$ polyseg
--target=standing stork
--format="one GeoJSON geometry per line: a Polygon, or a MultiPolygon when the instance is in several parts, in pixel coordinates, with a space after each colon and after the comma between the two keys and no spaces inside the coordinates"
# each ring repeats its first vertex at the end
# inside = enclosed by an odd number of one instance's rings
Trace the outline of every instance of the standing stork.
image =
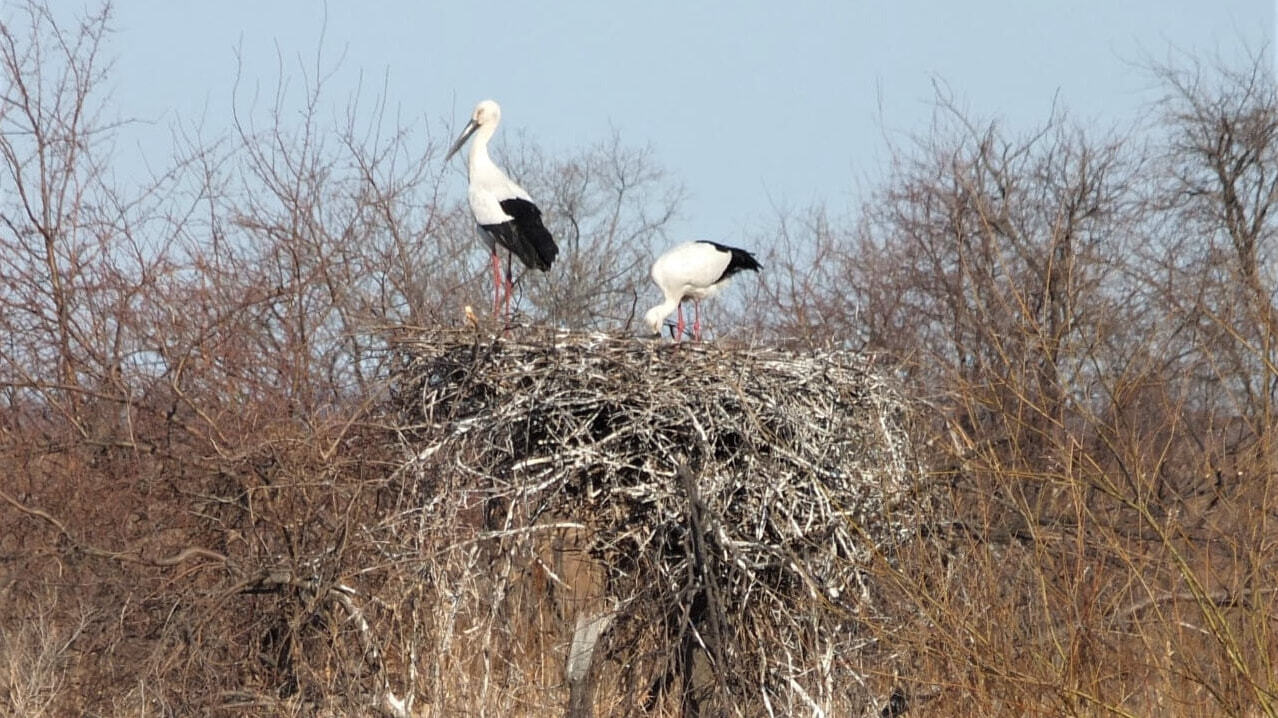
{"type": "Polygon", "coordinates": [[[707,241],[694,241],[678,245],[660,256],[652,266],[651,277],[664,294],[664,301],[647,312],[645,321],[655,334],[659,334],[661,325],[671,312],[677,310],[676,341],[682,338],[684,329],[682,302],[687,299],[693,300],[695,311],[693,338],[699,340],[701,336],[699,313],[700,300],[717,294],[729,281],[732,276],[743,270],[759,271],[761,267],[753,255],[748,251],[707,241]]]}
{"type": "Polygon", "coordinates": [[[509,317],[512,287],[510,255],[517,256],[525,267],[548,271],[558,252],[558,248],[549,232],[542,223],[540,211],[526,191],[507,176],[490,158],[487,147],[500,121],[500,106],[493,100],[484,100],[477,104],[470,120],[445,157],[446,162],[474,135],[468,158],[468,199],[474,217],[481,230],[481,235],[490,251],[495,291],[494,316],[500,311],[504,303],[504,314],[509,317]],[[504,279],[497,249],[499,245],[509,251],[504,279]]]}

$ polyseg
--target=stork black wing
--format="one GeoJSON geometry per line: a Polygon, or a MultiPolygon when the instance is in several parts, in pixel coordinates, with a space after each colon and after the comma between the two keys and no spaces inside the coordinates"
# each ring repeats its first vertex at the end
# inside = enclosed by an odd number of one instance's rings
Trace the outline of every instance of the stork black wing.
{"type": "Polygon", "coordinates": [[[708,241],[704,241],[722,252],[731,254],[729,262],[723,273],[717,281],[722,281],[743,270],[759,271],[761,266],[749,251],[708,241]]]}
{"type": "Polygon", "coordinates": [[[558,249],[550,233],[542,223],[540,210],[531,201],[520,199],[507,199],[499,202],[503,211],[512,217],[511,221],[503,223],[483,226],[496,240],[500,244],[513,252],[525,266],[544,271],[548,270],[556,257],[558,249]]]}

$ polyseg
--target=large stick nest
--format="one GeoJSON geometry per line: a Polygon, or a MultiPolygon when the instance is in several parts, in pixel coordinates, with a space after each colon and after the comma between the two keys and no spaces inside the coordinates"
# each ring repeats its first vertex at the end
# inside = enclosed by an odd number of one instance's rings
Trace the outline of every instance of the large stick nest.
{"type": "Polygon", "coordinates": [[[858,578],[871,554],[884,555],[919,523],[918,472],[906,430],[906,406],[895,389],[862,355],[844,351],[787,352],[706,344],[673,345],[628,337],[529,330],[498,339],[468,331],[434,330],[400,340],[393,396],[407,457],[403,469],[414,480],[427,513],[448,513],[447,505],[483,506],[483,528],[492,537],[509,536],[548,520],[577,522],[590,528],[590,550],[610,568],[609,592],[622,603],[663,599],[663,611],[680,611],[679,602],[698,601],[702,615],[708,598],[740,629],[750,622],[798,624],[799,605],[863,611],[869,594],[858,578]]]}

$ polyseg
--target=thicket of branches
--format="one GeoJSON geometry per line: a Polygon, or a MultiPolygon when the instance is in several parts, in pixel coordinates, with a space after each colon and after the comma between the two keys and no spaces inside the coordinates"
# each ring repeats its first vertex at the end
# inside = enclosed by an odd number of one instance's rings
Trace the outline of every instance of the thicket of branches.
{"type": "MultiPolygon", "coordinates": [[[[214,710],[399,709],[396,685],[439,685],[428,658],[412,650],[412,612],[377,600],[387,583],[409,601],[416,578],[373,571],[385,548],[366,539],[392,489],[376,416],[387,336],[397,327],[459,324],[464,306],[487,307],[486,263],[463,204],[444,197],[462,176],[441,162],[446,133],[393,120],[385,98],[354,102],[333,122],[322,61],[296,97],[282,84],[267,100],[237,92],[226,135],[210,138],[177,126],[172,162],[142,183],[117,185],[119,110],[110,103],[110,7],[75,17],[33,1],[8,7],[0,21],[0,514],[0,702],[14,714],[178,714],[214,710]]],[[[893,171],[852,221],[834,221],[822,210],[782,218],[748,238],[767,266],[728,332],[788,347],[835,346],[864,350],[903,376],[931,418],[916,439],[949,499],[948,519],[874,570],[891,615],[857,618],[889,660],[874,691],[939,714],[1275,714],[1273,524],[1278,335],[1274,208],[1278,200],[1278,93],[1267,62],[1240,67],[1187,61],[1150,69],[1167,92],[1143,126],[1118,133],[1081,128],[1061,112],[1027,135],[975,120],[941,97],[934,126],[913,144],[895,148],[893,171]]],[[[524,139],[502,161],[541,202],[563,251],[553,273],[524,279],[517,306],[530,321],[574,329],[623,329],[652,290],[645,267],[681,206],[682,190],[647,154],[612,136],[567,157],[549,158],[524,139]]],[[[494,656],[478,653],[470,671],[490,670],[494,656]]],[[[476,705],[504,706],[503,696],[475,695],[476,705]]]]}
{"type": "Polygon", "coordinates": [[[896,152],[892,176],[845,233],[820,212],[786,219],[754,302],[769,340],[811,345],[834,341],[889,356],[934,410],[931,440],[936,480],[949,483],[960,523],[889,575],[901,588],[902,608],[923,624],[904,650],[901,671],[928,674],[917,694],[971,702],[1014,713],[1273,714],[1273,532],[1275,355],[1275,205],[1278,201],[1278,91],[1266,60],[1258,58],[1244,68],[1192,61],[1149,69],[1166,91],[1147,125],[1121,132],[1085,130],[1058,112],[1034,133],[1016,134],[970,118],[941,96],[931,131],[896,152]]]}

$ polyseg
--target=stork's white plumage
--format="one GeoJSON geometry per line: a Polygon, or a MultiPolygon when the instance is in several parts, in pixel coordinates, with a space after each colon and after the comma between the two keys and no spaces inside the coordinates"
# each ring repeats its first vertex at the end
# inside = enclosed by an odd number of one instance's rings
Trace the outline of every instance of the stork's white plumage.
{"type": "Polygon", "coordinates": [[[512,285],[509,261],[504,279],[496,246],[504,247],[527,267],[544,271],[549,269],[559,251],[551,235],[542,223],[540,211],[526,191],[507,176],[490,158],[486,148],[500,121],[500,106],[493,100],[483,100],[476,106],[471,119],[447,154],[445,160],[449,159],[473,136],[468,159],[469,203],[484,240],[490,251],[495,288],[494,313],[498,312],[504,298],[505,310],[508,315],[512,285]]]}
{"type": "Polygon", "coordinates": [[[652,266],[651,277],[664,294],[664,301],[647,312],[645,321],[654,334],[659,334],[662,323],[673,312],[677,310],[676,340],[682,338],[684,327],[681,303],[687,299],[693,300],[696,313],[693,329],[693,338],[700,339],[699,303],[701,299],[713,296],[726,286],[732,276],[743,270],[759,271],[761,268],[754,256],[748,251],[707,241],[695,241],[678,245],[660,256],[652,266]]]}

